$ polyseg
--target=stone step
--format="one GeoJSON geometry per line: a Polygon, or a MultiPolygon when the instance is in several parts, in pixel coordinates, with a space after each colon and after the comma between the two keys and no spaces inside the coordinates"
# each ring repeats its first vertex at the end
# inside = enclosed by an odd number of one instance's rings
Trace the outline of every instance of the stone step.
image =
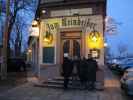
{"type": "MultiPolygon", "coordinates": [[[[64,78],[62,77],[56,77],[52,79],[48,79],[47,81],[43,81],[39,83],[35,84],[35,86],[40,87],[44,87],[57,88],[63,88],[64,78]]],[[[71,79],[73,78],[70,78],[68,86],[68,88],[73,89],[80,89],[80,90],[84,88],[81,86],[81,84],[79,80],[75,80],[75,81],[71,79]]],[[[103,90],[103,88],[104,88],[102,84],[98,82],[96,82],[96,87],[95,88],[99,90],[103,90]]]]}
{"type": "MultiPolygon", "coordinates": [[[[52,79],[54,80],[49,80],[42,83],[45,84],[56,84],[63,85],[64,81],[62,80],[58,80],[52,79]]],[[[71,85],[75,85],[80,86],[80,84],[81,86],[80,81],[74,81],[70,80],[69,83],[71,85]]]]}
{"type": "MultiPolygon", "coordinates": [[[[48,84],[50,83],[46,84],[47,83],[43,84],[45,83],[41,84],[34,84],[34,86],[39,87],[54,88],[63,89],[64,88],[63,85],[57,84],[48,84]]],[[[83,90],[83,88],[81,86],[71,85],[69,83],[68,88],[70,89],[74,89],[83,90]]]]}
{"type": "MultiPolygon", "coordinates": [[[[56,88],[63,88],[64,80],[64,78],[62,77],[56,77],[52,79],[47,79],[49,80],[45,81],[35,84],[35,86],[39,87],[43,87],[56,88]]],[[[70,78],[68,86],[68,88],[73,89],[82,89],[81,85],[79,80],[72,80],[72,78],[70,78]]]]}
{"type": "Polygon", "coordinates": [[[35,87],[45,87],[50,88],[48,87],[53,88],[61,88],[62,90],[63,86],[64,85],[59,85],[55,84],[57,85],[53,84],[46,84],[42,83],[44,84],[38,83],[40,84],[34,84],[35,87]]]}
{"type": "MultiPolygon", "coordinates": [[[[64,77],[56,77],[51,80],[56,80],[63,81],[64,79],[64,77]]],[[[72,81],[72,77],[70,77],[69,80],[72,81]]],[[[79,79],[76,80],[81,81],[79,79]]]]}

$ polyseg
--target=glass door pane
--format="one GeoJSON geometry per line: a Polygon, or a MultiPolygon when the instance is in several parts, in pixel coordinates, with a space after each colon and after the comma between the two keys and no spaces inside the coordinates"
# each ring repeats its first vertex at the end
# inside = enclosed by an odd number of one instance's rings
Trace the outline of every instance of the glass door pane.
{"type": "Polygon", "coordinates": [[[80,56],[80,41],[76,40],[73,40],[73,56],[81,57],[80,56]]]}
{"type": "Polygon", "coordinates": [[[70,40],[66,40],[64,43],[63,48],[63,56],[65,53],[69,54],[70,46],[70,40]]]}

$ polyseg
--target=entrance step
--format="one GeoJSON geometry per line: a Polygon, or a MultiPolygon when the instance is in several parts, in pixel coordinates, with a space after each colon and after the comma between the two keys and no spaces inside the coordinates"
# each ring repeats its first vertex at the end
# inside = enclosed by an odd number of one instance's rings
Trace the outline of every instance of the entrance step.
{"type": "MultiPolygon", "coordinates": [[[[63,81],[64,79],[64,77],[56,77],[52,79],[56,80],[60,80],[63,81]]],[[[72,81],[72,77],[70,77],[69,80],[72,81]]],[[[81,80],[77,79],[75,80],[79,81],[81,80]]]]}
{"type": "MultiPolygon", "coordinates": [[[[38,87],[43,87],[56,88],[63,88],[64,78],[62,77],[55,77],[57,78],[49,79],[46,81],[36,84],[34,85],[38,87]]],[[[80,90],[84,88],[82,87],[79,80],[72,80],[72,78],[70,78],[68,86],[69,89],[80,89],[80,90]]]]}
{"type": "Polygon", "coordinates": [[[38,84],[33,85],[37,87],[41,87],[54,88],[58,88],[62,89],[63,87],[64,86],[60,85],[55,84],[57,85],[53,84],[48,84],[44,83],[46,84],[42,83],[43,84],[40,83],[38,84]]]}
{"type": "MultiPolygon", "coordinates": [[[[62,85],[60,84],[48,84],[50,83],[46,84],[47,83],[43,84],[45,83],[41,84],[36,84],[33,86],[40,87],[52,88],[56,88],[63,89],[64,88],[62,83],[62,85]]],[[[71,89],[76,89],[83,90],[85,88],[80,87],[82,86],[70,85],[69,83],[68,88],[71,89]]]]}
{"type": "MultiPolygon", "coordinates": [[[[54,84],[63,85],[64,81],[62,80],[56,80],[52,79],[54,80],[50,80],[46,82],[43,82],[43,84],[54,84]]],[[[78,85],[80,86],[80,81],[76,81],[78,80],[74,81],[70,80],[69,83],[71,85],[75,85],[73,84],[78,85]]]]}

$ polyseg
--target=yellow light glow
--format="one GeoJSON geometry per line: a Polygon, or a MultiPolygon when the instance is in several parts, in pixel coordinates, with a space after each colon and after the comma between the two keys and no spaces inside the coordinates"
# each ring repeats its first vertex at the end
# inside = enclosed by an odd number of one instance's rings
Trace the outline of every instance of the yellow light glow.
{"type": "Polygon", "coordinates": [[[55,46],[56,40],[56,35],[58,31],[57,24],[60,26],[61,26],[62,22],[60,18],[51,18],[49,19],[45,19],[44,22],[44,28],[43,26],[44,30],[44,33],[42,34],[43,40],[43,45],[44,47],[48,47],[55,46]],[[47,38],[46,33],[47,31],[51,33],[51,36],[48,36],[47,38]],[[48,26],[49,24],[49,28],[48,26]]]}
{"type": "Polygon", "coordinates": [[[39,23],[35,20],[32,21],[32,26],[34,26],[38,24],[39,23]]]}
{"type": "Polygon", "coordinates": [[[103,38],[101,34],[99,32],[99,36],[97,38],[96,36],[90,37],[90,33],[86,38],[86,42],[88,46],[90,49],[95,49],[93,48],[98,49],[99,49],[104,47],[103,38]]]}
{"type": "Polygon", "coordinates": [[[107,47],[109,45],[106,43],[104,43],[104,47],[107,47]]]}
{"type": "Polygon", "coordinates": [[[98,40],[95,36],[94,38],[93,36],[92,41],[96,42],[98,40]]]}
{"type": "Polygon", "coordinates": [[[46,42],[49,42],[50,41],[49,38],[44,38],[45,43],[46,42]]]}
{"type": "Polygon", "coordinates": [[[31,53],[33,51],[30,49],[28,49],[28,53],[31,53]]]}
{"type": "Polygon", "coordinates": [[[44,42],[46,42],[48,44],[52,44],[53,40],[53,35],[51,33],[48,37],[44,37],[44,42]]]}
{"type": "Polygon", "coordinates": [[[46,12],[46,10],[42,10],[42,13],[45,14],[46,12]]]}

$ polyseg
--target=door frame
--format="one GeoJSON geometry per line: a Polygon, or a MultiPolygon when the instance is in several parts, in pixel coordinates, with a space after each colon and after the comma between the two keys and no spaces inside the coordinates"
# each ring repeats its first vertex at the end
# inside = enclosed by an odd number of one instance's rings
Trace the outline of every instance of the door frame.
{"type": "MultiPolygon", "coordinates": [[[[82,40],[80,32],[81,33],[80,31],[76,32],[78,31],[74,32],[70,32],[72,31],[68,32],[61,32],[61,36],[59,37],[61,37],[60,42],[60,50],[61,48],[60,57],[60,61],[62,65],[63,61],[64,52],[63,48],[64,44],[63,40],[78,40],[80,41],[80,57],[82,54],[82,40]]],[[[72,41],[70,41],[70,42],[71,42],[72,41]]]]}

